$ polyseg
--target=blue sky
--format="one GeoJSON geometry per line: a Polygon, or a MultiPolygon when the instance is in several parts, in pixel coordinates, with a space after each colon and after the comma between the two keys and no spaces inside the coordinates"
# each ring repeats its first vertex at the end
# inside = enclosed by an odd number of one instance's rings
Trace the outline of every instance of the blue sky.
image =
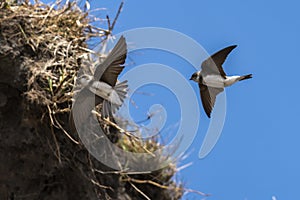
{"type": "MultiPolygon", "coordinates": [[[[300,140],[299,123],[300,105],[299,82],[300,67],[298,61],[300,54],[299,48],[300,42],[300,3],[295,0],[279,1],[266,0],[240,1],[236,0],[216,1],[193,0],[189,1],[165,1],[153,0],[149,1],[127,0],[113,33],[118,33],[130,29],[150,26],[168,28],[184,33],[198,42],[211,54],[224,47],[234,44],[239,45],[230,55],[223,67],[228,74],[244,74],[253,73],[254,78],[237,84],[226,90],[227,102],[227,111],[225,125],[220,139],[211,153],[203,159],[198,159],[198,153],[209,121],[200,107],[201,124],[195,140],[186,153],[190,156],[178,164],[193,162],[191,166],[178,173],[178,179],[184,182],[185,187],[212,194],[208,199],[215,200],[271,200],[272,196],[276,196],[277,200],[299,199],[300,171],[300,140]]],[[[145,52],[129,56],[138,64],[150,62],[158,62],[165,63],[178,69],[187,63],[180,61],[172,62],[172,56],[166,54],[158,58],[154,52],[145,52]]],[[[102,0],[103,1],[91,1],[92,9],[102,6],[108,9],[98,16],[104,18],[106,13],[113,17],[121,1],[102,0]]],[[[137,102],[142,107],[146,107],[156,101],[176,110],[176,103],[169,103],[158,94],[155,100],[137,102]]],[[[180,72],[188,79],[195,70],[191,67],[186,67],[180,72]]],[[[202,199],[202,197],[194,194],[188,194],[183,199],[202,199]]],[[[155,89],[145,87],[145,92],[155,93],[155,89]]],[[[191,83],[196,92],[198,88],[195,83],[191,83]]],[[[142,120],[143,115],[135,115],[142,120]]]]}
{"type": "MultiPolygon", "coordinates": [[[[200,0],[184,1],[145,1],[131,0],[126,2],[114,31],[116,33],[130,29],[151,26],[169,28],[183,33],[194,39],[204,47],[208,53],[212,53],[228,45],[237,44],[238,48],[233,51],[224,65],[225,71],[229,74],[241,74],[254,73],[254,79],[242,82],[226,90],[227,102],[227,112],[225,124],[221,137],[216,146],[210,154],[201,161],[198,157],[198,152],[206,130],[205,126],[209,121],[200,109],[204,130],[200,129],[192,145],[188,150],[189,157],[179,164],[193,162],[193,165],[180,172],[178,177],[189,188],[212,194],[208,199],[215,200],[266,200],[276,196],[278,200],[285,199],[299,199],[298,193],[300,182],[300,136],[299,132],[300,96],[298,86],[300,67],[298,63],[300,39],[300,14],[298,9],[300,5],[296,0],[280,1],[239,1],[235,0],[219,1],[204,1],[200,0]]],[[[120,1],[112,1],[104,0],[98,3],[92,2],[92,9],[95,6],[108,8],[107,14],[114,16],[120,1]]],[[[139,56],[135,56],[136,62],[143,59],[158,62],[158,57],[151,58],[151,54],[144,53],[139,56]]],[[[187,68],[181,73],[188,78],[194,72],[192,68],[187,68]]],[[[187,194],[185,199],[202,199],[199,195],[187,194]]],[[[197,90],[197,85],[192,83],[195,90],[197,90]]],[[[170,65],[171,59],[166,58],[170,65]]],[[[164,101],[158,99],[159,103],[164,101]]]]}

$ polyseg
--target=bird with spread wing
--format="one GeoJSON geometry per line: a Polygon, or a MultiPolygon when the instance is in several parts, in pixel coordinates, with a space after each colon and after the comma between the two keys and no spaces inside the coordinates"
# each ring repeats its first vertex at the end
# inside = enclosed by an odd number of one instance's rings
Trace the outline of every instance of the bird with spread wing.
{"type": "Polygon", "coordinates": [[[216,98],[218,94],[225,90],[223,88],[230,86],[239,81],[240,81],[252,78],[252,74],[245,75],[241,76],[227,76],[222,67],[223,64],[229,54],[237,45],[232,45],[221,50],[215,53],[204,61],[202,62],[201,66],[202,70],[196,72],[192,75],[190,79],[198,83],[200,90],[200,94],[203,107],[205,112],[210,119],[211,113],[215,104],[216,98]]]}
{"type": "Polygon", "coordinates": [[[119,108],[122,105],[127,93],[127,87],[128,89],[127,81],[119,82],[117,81],[118,75],[122,72],[126,58],[127,54],[127,46],[125,38],[122,35],[119,40],[112,50],[108,55],[103,62],[99,64],[96,68],[93,76],[85,74],[79,78],[79,82],[81,86],[81,90],[76,94],[71,113],[70,118],[71,129],[74,129],[76,123],[76,128],[81,128],[82,125],[87,122],[87,120],[91,114],[91,111],[98,105],[102,102],[102,108],[101,113],[102,117],[109,118],[113,120],[112,116],[119,108]]]}

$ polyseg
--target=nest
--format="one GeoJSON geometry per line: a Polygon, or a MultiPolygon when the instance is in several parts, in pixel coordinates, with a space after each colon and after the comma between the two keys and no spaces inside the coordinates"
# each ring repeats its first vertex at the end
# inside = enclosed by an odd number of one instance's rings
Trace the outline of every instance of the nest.
{"type": "Polygon", "coordinates": [[[23,63],[23,69],[27,74],[27,88],[25,93],[26,97],[30,102],[49,107],[55,113],[64,111],[68,106],[71,100],[74,83],[74,79],[80,66],[81,59],[89,52],[86,42],[90,38],[93,33],[87,17],[87,13],[82,12],[75,2],[64,5],[56,4],[49,6],[38,2],[32,5],[28,3],[22,3],[21,5],[9,6],[2,5],[1,22],[2,34],[1,42],[12,48],[0,53],[5,54],[12,53],[13,56],[20,56],[23,63]]]}
{"type": "MultiPolygon", "coordinates": [[[[86,59],[95,52],[89,49],[87,43],[95,38],[100,41],[106,38],[111,32],[123,4],[121,4],[119,11],[112,25],[108,24],[108,30],[93,26],[94,19],[89,16],[89,12],[81,8],[76,1],[64,4],[59,1],[51,5],[47,5],[38,1],[31,5],[28,1],[23,1],[17,4],[2,2],[0,6],[0,53],[2,57],[9,56],[11,60],[18,60],[20,81],[22,85],[18,86],[22,92],[29,112],[26,117],[34,121],[41,119],[39,125],[50,129],[49,134],[53,139],[50,145],[60,165],[69,166],[79,171],[85,179],[89,180],[94,187],[94,191],[100,199],[180,199],[185,190],[182,186],[174,181],[174,176],[177,170],[175,164],[170,164],[162,169],[151,172],[134,174],[109,169],[90,156],[81,144],[76,134],[70,133],[67,127],[70,110],[72,104],[73,90],[78,72],[84,63],[93,61],[86,59]]],[[[134,152],[144,152],[150,154],[161,147],[154,139],[143,141],[134,139],[116,125],[100,119],[101,123],[115,127],[121,136],[117,144],[122,148],[134,152]]],[[[49,142],[48,135],[45,143],[49,142]]]]}

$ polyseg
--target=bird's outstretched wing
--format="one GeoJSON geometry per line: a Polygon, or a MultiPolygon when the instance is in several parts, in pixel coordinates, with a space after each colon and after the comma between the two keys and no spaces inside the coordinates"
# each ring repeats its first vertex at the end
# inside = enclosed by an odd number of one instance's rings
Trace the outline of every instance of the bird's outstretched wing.
{"type": "Polygon", "coordinates": [[[209,87],[201,83],[199,83],[200,93],[202,104],[205,112],[209,118],[211,117],[211,113],[213,108],[215,104],[216,98],[216,96],[224,90],[223,88],[219,88],[209,87]]]}
{"type": "MultiPolygon", "coordinates": [[[[117,78],[125,66],[122,66],[125,62],[127,51],[127,47],[125,39],[122,35],[121,37],[113,49],[102,63],[98,65],[95,71],[94,76],[94,80],[99,81],[99,80],[105,82],[111,86],[114,87],[117,81],[117,78]]],[[[70,116],[70,121],[71,129],[75,129],[76,127],[80,127],[86,122],[95,106],[103,102],[103,99],[91,92],[89,88],[83,88],[76,96],[75,101],[72,108],[72,112],[70,116]]],[[[123,93],[120,94],[123,95],[123,93]]]]}
{"type": "Polygon", "coordinates": [[[236,45],[231,45],[233,46],[229,46],[215,53],[203,62],[201,66],[203,73],[208,74],[213,74],[220,75],[224,78],[226,78],[226,74],[223,69],[222,65],[224,62],[229,53],[236,47],[238,46],[236,45]]]}
{"type": "Polygon", "coordinates": [[[125,38],[122,35],[121,37],[113,49],[102,63],[97,66],[94,74],[94,78],[95,80],[99,80],[107,83],[113,87],[116,83],[118,76],[122,71],[124,67],[125,66],[122,66],[125,62],[127,54],[127,46],[125,38]]]}

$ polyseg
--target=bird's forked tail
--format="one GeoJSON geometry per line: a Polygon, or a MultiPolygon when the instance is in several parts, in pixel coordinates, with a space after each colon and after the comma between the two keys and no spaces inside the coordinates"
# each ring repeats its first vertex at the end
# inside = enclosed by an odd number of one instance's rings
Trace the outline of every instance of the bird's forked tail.
{"type": "Polygon", "coordinates": [[[240,76],[239,81],[240,81],[252,78],[252,74],[247,74],[249,75],[240,76]]]}
{"type": "Polygon", "coordinates": [[[128,89],[128,81],[126,80],[124,81],[116,84],[113,89],[115,90],[112,92],[110,97],[111,101],[105,100],[103,102],[102,109],[102,113],[101,111],[102,116],[106,118],[108,117],[112,117],[112,113],[113,115],[119,108],[123,104],[124,100],[126,97],[128,89]]]}

